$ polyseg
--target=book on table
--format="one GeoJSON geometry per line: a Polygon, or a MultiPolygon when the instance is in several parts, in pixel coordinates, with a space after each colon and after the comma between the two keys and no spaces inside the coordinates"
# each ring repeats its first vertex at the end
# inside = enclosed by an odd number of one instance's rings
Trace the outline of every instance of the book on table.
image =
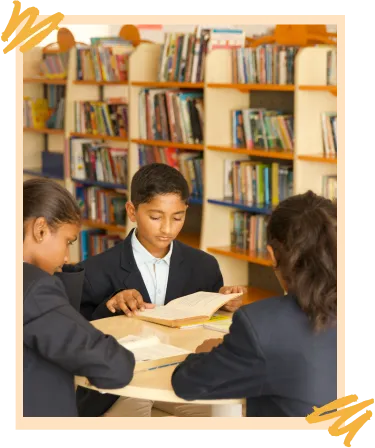
{"type": "Polygon", "coordinates": [[[139,319],[166,326],[174,328],[178,328],[189,325],[199,324],[209,320],[216,311],[230,301],[242,295],[242,293],[225,294],[217,293],[213,293],[200,291],[196,293],[173,300],[166,305],[143,311],[138,313],[135,317],[139,319]]]}
{"type": "Polygon", "coordinates": [[[183,361],[186,357],[191,352],[182,348],[167,344],[161,342],[157,336],[150,336],[146,337],[131,335],[118,339],[118,342],[124,347],[133,353],[136,361],[134,372],[138,372],[157,369],[157,368],[175,365],[183,361]]]}

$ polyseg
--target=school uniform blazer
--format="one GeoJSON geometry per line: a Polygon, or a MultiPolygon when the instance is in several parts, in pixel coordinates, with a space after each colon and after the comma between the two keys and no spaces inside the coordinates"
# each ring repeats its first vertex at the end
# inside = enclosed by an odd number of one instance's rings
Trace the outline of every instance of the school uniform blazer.
{"type": "MultiPolygon", "coordinates": [[[[131,243],[132,230],[123,242],[100,254],[89,258],[79,265],[85,269],[85,277],[81,307],[81,312],[87,319],[92,320],[123,314],[122,311],[113,314],[107,309],[106,304],[109,299],[121,290],[130,289],[136,289],[147,303],[151,303],[148,292],[134,258],[131,243]]],[[[190,247],[178,241],[174,241],[165,300],[165,304],[177,298],[200,291],[218,292],[223,285],[223,278],[217,260],[212,256],[202,251],[190,247]]],[[[78,387],[77,392],[77,403],[79,415],[83,417],[93,417],[103,415],[116,401],[118,397],[111,394],[103,395],[95,391],[78,387]]]]}
{"type": "Polygon", "coordinates": [[[113,337],[105,335],[93,327],[78,311],[81,297],[84,274],[83,269],[68,268],[71,272],[64,272],[52,276],[33,265],[24,262],[23,271],[24,296],[23,303],[23,416],[64,417],[78,416],[73,375],[86,376],[95,387],[110,389],[123,387],[131,381],[135,364],[134,355],[117,343],[113,337]]]}
{"type": "Polygon", "coordinates": [[[184,400],[247,398],[247,417],[304,417],[313,411],[313,406],[319,407],[337,399],[337,337],[336,326],[317,334],[313,332],[311,324],[292,295],[262,300],[242,307],[234,315],[229,334],[225,336],[222,344],[208,353],[191,354],[175,370],[172,377],[172,383],[175,393],[184,400]]]}
{"type": "MultiPolygon", "coordinates": [[[[92,320],[123,314],[122,310],[114,315],[107,309],[106,304],[109,299],[121,290],[136,289],[142,296],[145,302],[151,303],[148,292],[134,258],[131,243],[131,238],[134,228],[123,242],[100,254],[89,258],[80,264],[85,270],[85,279],[81,307],[81,312],[87,319],[92,320]]],[[[165,304],[177,298],[200,291],[218,292],[223,285],[223,278],[217,260],[212,256],[202,251],[193,248],[178,241],[174,241],[165,300],[165,304]]]]}

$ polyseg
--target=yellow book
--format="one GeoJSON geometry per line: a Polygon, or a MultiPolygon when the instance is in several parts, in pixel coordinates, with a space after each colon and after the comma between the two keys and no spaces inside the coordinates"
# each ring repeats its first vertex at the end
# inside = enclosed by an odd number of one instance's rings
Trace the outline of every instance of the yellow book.
{"type": "Polygon", "coordinates": [[[232,323],[232,319],[228,319],[224,321],[210,322],[208,322],[203,325],[203,328],[224,333],[229,333],[229,330],[232,323]]]}
{"type": "Polygon", "coordinates": [[[179,327],[181,329],[187,329],[199,327],[203,327],[205,323],[206,324],[218,322],[222,322],[231,321],[231,317],[229,316],[219,314],[215,314],[208,320],[204,320],[201,322],[194,324],[184,324],[179,327]]]}

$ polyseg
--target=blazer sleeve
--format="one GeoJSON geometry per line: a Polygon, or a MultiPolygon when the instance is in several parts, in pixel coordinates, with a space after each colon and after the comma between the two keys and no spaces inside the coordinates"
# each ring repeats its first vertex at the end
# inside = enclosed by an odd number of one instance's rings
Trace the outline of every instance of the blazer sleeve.
{"type": "Polygon", "coordinates": [[[172,376],[172,385],[176,395],[186,400],[207,399],[218,399],[256,397],[261,394],[266,375],[265,359],[250,321],[240,308],[233,316],[233,322],[230,328],[230,333],[224,337],[222,344],[208,353],[190,354],[175,370],[172,376]]]}
{"type": "Polygon", "coordinates": [[[121,290],[118,290],[114,292],[108,290],[109,286],[108,273],[100,269],[85,262],[81,262],[78,266],[82,268],[85,272],[83,284],[81,304],[80,305],[80,312],[86,319],[90,321],[102,318],[110,317],[123,314],[122,312],[111,313],[106,306],[107,301],[121,290]]]}
{"type": "Polygon", "coordinates": [[[66,264],[68,265],[64,265],[62,272],[56,272],[54,275],[59,278],[62,282],[65,288],[67,296],[71,305],[73,306],[75,310],[79,311],[81,303],[83,289],[83,285],[85,276],[84,268],[80,266],[76,265],[70,265],[66,264]]]}
{"type": "Polygon", "coordinates": [[[27,294],[24,301],[24,345],[35,351],[46,359],[75,375],[87,377],[92,384],[99,388],[110,389],[125,387],[132,380],[135,363],[134,355],[119,344],[112,336],[106,335],[96,329],[77,311],[70,305],[62,282],[55,276],[39,280],[35,283],[27,294]]]}
{"type": "Polygon", "coordinates": [[[212,268],[213,275],[210,277],[212,278],[211,285],[209,285],[208,291],[211,292],[219,292],[219,291],[224,284],[223,281],[223,277],[218,263],[216,259],[217,258],[212,257],[213,261],[213,270],[212,268]]]}

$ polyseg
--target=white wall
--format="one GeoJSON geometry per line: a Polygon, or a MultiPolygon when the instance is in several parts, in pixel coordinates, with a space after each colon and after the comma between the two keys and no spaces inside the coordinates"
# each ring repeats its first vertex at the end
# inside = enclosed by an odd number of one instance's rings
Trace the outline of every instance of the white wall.
{"type": "MultiPolygon", "coordinates": [[[[122,25],[99,25],[68,25],[67,27],[72,33],[76,41],[90,44],[90,37],[96,37],[117,36],[122,25]]],[[[150,40],[157,43],[162,43],[164,40],[164,33],[169,32],[179,32],[184,33],[193,32],[196,25],[164,25],[162,29],[158,30],[152,29],[154,30],[141,29],[141,37],[144,39],[150,40]]],[[[272,27],[269,25],[225,25],[226,28],[232,28],[243,29],[248,37],[261,34],[269,33],[272,27]]],[[[57,31],[53,31],[47,38],[43,40],[40,46],[45,46],[56,41],[57,31]]],[[[327,28],[329,32],[336,32],[336,25],[328,25],[327,28]]],[[[224,25],[211,25],[204,25],[208,28],[218,27],[223,29],[224,25]]]]}
{"type": "MultiPolygon", "coordinates": [[[[74,37],[76,42],[81,42],[85,43],[90,44],[90,37],[103,37],[110,36],[112,32],[109,25],[100,25],[94,24],[92,25],[70,25],[66,26],[72,33],[74,37]]],[[[57,42],[57,31],[55,30],[51,33],[38,45],[44,47],[51,43],[57,42]]]]}
{"type": "MultiPolygon", "coordinates": [[[[158,30],[151,30],[141,29],[141,38],[152,41],[156,43],[163,43],[164,39],[164,33],[169,32],[179,32],[184,33],[193,32],[196,26],[197,25],[177,25],[164,25],[162,29],[158,30]]],[[[269,34],[273,27],[274,26],[268,25],[220,25],[208,24],[210,25],[203,25],[208,28],[212,28],[216,27],[221,28],[235,28],[244,30],[247,37],[250,37],[262,34],[269,34]]],[[[110,25],[110,31],[111,35],[118,35],[121,25],[110,25]]],[[[336,25],[327,25],[327,30],[330,32],[336,32],[336,25]]]]}
{"type": "MultiPolygon", "coordinates": [[[[177,25],[164,25],[162,29],[158,30],[154,30],[141,29],[141,38],[152,41],[156,43],[163,43],[164,39],[164,33],[175,32],[186,33],[193,32],[196,26],[195,24],[189,25],[175,24],[177,25]]],[[[270,29],[270,25],[218,25],[210,24],[208,25],[203,25],[204,27],[209,28],[233,28],[242,29],[246,32],[246,36],[250,36],[256,34],[262,34],[266,32],[270,29]]],[[[111,25],[110,28],[110,32],[114,35],[118,35],[121,26],[117,25],[111,25]]]]}

